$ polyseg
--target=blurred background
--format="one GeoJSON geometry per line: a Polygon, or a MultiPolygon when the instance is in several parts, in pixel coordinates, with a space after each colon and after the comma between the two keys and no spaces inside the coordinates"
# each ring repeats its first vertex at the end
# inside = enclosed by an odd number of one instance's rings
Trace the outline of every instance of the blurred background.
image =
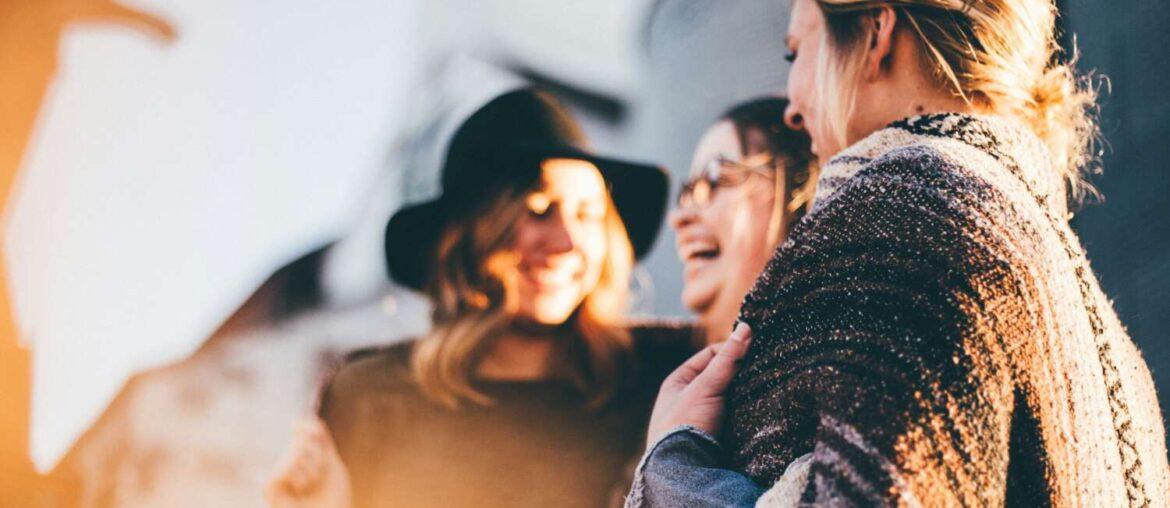
{"type": "MultiPolygon", "coordinates": [[[[524,82],[542,85],[572,107],[600,151],[665,165],[679,180],[687,171],[693,145],[713,118],[735,102],[784,91],[787,69],[782,57],[788,6],[784,0],[366,0],[324,3],[305,0],[0,0],[0,182],[7,191],[2,249],[9,299],[0,303],[1,332],[0,466],[9,480],[34,469],[61,487],[55,504],[90,506],[261,506],[261,487],[286,448],[296,418],[313,410],[315,388],[335,360],[353,348],[399,340],[427,330],[427,307],[420,297],[389,283],[381,254],[384,223],[398,206],[435,196],[443,145],[461,120],[492,96],[524,82]]],[[[1074,220],[1102,282],[1154,372],[1164,410],[1170,406],[1170,175],[1170,102],[1161,95],[1170,79],[1170,5],[1164,2],[1060,0],[1064,41],[1080,48],[1079,68],[1109,77],[1102,103],[1104,173],[1094,179],[1105,199],[1082,209],[1074,220]]],[[[668,230],[636,274],[636,311],[645,315],[682,316],[680,269],[668,230]]]]}

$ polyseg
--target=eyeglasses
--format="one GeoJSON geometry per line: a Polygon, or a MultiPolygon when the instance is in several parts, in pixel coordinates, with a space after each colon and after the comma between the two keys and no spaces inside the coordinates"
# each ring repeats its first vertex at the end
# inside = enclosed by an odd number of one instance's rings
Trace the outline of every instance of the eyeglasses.
{"type": "Polygon", "coordinates": [[[677,205],[681,208],[693,206],[706,206],[714,197],[716,190],[720,187],[732,187],[744,183],[753,173],[770,178],[774,176],[774,158],[769,158],[759,164],[750,165],[728,159],[722,155],[718,155],[707,163],[697,174],[689,179],[683,184],[677,199],[677,205]]]}

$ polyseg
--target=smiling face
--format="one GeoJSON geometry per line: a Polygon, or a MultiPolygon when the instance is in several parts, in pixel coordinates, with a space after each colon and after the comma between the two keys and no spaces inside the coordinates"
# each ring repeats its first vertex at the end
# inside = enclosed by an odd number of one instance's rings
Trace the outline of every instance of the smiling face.
{"type": "MultiPolygon", "coordinates": [[[[722,339],[730,331],[741,301],[766,263],[778,239],[769,239],[769,226],[772,222],[776,195],[784,196],[784,188],[777,190],[774,171],[770,178],[753,173],[737,185],[718,186],[705,206],[693,204],[680,207],[671,212],[670,224],[676,233],[676,246],[679,258],[684,262],[682,301],[687,308],[696,313],[707,330],[709,339],[722,339]]],[[[734,125],[729,121],[722,121],[709,128],[695,150],[692,175],[699,173],[708,162],[719,157],[749,165],[754,165],[773,159],[767,151],[749,149],[749,155],[745,157],[734,125]]],[[[761,144],[751,141],[763,136],[758,131],[748,130],[746,136],[749,146],[761,144]]]]}
{"type": "Polygon", "coordinates": [[[542,165],[542,180],[540,188],[526,197],[527,212],[517,222],[511,251],[516,259],[515,293],[516,318],[546,325],[556,325],[565,322],[583,301],[598,285],[607,256],[607,219],[609,212],[609,200],[604,181],[597,168],[589,162],[572,159],[548,159],[542,165]]]}

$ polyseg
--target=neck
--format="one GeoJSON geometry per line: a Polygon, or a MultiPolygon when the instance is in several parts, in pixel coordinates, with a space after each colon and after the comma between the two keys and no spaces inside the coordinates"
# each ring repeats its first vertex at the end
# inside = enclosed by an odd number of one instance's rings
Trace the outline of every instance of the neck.
{"type": "Polygon", "coordinates": [[[726,339],[729,334],[727,323],[720,320],[705,319],[700,323],[704,334],[705,344],[712,344],[726,339]]]}
{"type": "MultiPolygon", "coordinates": [[[[744,296],[748,291],[755,278],[743,282],[742,287],[729,287],[719,295],[711,305],[700,313],[699,322],[704,334],[705,342],[710,345],[727,339],[739,314],[744,296]]],[[[735,284],[736,280],[730,280],[725,283],[731,285],[735,284]]]]}
{"type": "Polygon", "coordinates": [[[952,85],[923,70],[925,58],[919,52],[916,38],[910,31],[902,30],[896,35],[899,39],[895,45],[895,51],[877,75],[864,82],[859,89],[853,117],[858,120],[851,127],[850,144],[886,127],[891,123],[908,117],[941,113],[977,113],[979,108],[956,94],[952,85]]]}
{"type": "Polygon", "coordinates": [[[508,330],[503,336],[494,339],[484,358],[479,364],[476,373],[480,378],[492,380],[525,381],[542,380],[552,378],[555,372],[555,356],[558,350],[556,335],[549,333],[538,334],[523,330],[508,330]]]}
{"type": "MultiPolygon", "coordinates": [[[[877,105],[870,116],[871,121],[862,129],[870,133],[884,128],[895,121],[909,117],[942,113],[964,113],[968,114],[980,112],[977,107],[947,92],[940,92],[935,88],[920,87],[912,87],[910,92],[901,91],[896,93],[882,94],[889,99],[883,100],[876,100],[872,103],[877,105]]],[[[859,135],[854,141],[864,137],[859,135]]]]}
{"type": "Polygon", "coordinates": [[[901,111],[891,111],[885,123],[887,125],[893,122],[907,117],[945,113],[957,113],[972,114],[978,112],[978,108],[959,97],[948,94],[927,95],[907,103],[901,111]]]}

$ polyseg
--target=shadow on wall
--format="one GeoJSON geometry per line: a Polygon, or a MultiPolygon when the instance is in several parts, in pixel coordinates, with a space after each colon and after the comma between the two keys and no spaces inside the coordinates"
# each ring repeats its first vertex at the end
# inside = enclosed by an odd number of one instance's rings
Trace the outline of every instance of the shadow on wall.
{"type": "MultiPolygon", "coordinates": [[[[73,23],[108,23],[131,28],[165,42],[173,40],[176,34],[167,22],[149,14],[109,0],[11,0],[0,3],[0,61],[6,63],[0,77],[0,217],[6,218],[8,200],[14,193],[25,150],[34,131],[44,98],[57,73],[57,57],[61,37],[66,28],[73,23]]],[[[14,320],[8,288],[7,272],[0,269],[0,413],[0,491],[4,492],[2,503],[20,506],[59,505],[61,500],[52,498],[51,490],[34,472],[28,455],[29,437],[30,354],[21,343],[14,320]]],[[[0,266],[6,266],[4,253],[0,249],[0,266]]]]}

